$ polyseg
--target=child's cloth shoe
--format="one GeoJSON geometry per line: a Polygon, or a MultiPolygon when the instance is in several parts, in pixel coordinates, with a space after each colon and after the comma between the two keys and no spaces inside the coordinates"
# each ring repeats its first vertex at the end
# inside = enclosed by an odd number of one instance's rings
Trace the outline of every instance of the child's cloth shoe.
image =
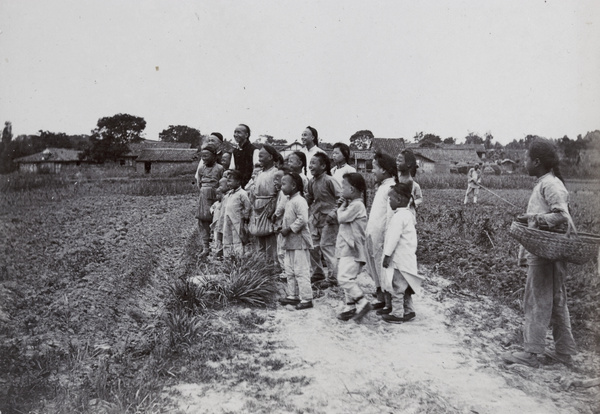
{"type": "Polygon", "coordinates": [[[392,308],[388,307],[384,307],[382,308],[377,310],[376,313],[376,314],[381,315],[386,315],[391,313],[392,312],[392,308]]]}
{"type": "Polygon", "coordinates": [[[356,314],[353,319],[356,322],[360,322],[365,315],[371,310],[372,310],[372,306],[370,302],[363,298],[361,298],[357,305],[356,314]]]}
{"type": "Polygon", "coordinates": [[[379,301],[372,303],[372,309],[381,309],[385,307],[385,302],[379,301]]]}
{"type": "Polygon", "coordinates": [[[406,313],[403,318],[404,322],[406,322],[410,321],[416,317],[416,314],[413,312],[409,312],[411,313],[406,313]]]}
{"type": "Polygon", "coordinates": [[[404,318],[401,318],[391,314],[384,314],[383,313],[382,318],[385,322],[391,323],[400,324],[404,322],[404,318]]]}
{"type": "Polygon", "coordinates": [[[571,356],[572,355],[559,353],[555,351],[546,351],[545,350],[544,355],[546,358],[550,363],[554,363],[556,362],[561,363],[567,366],[568,367],[572,367],[573,365],[573,361],[571,356]]]}
{"type": "Polygon", "coordinates": [[[347,321],[353,318],[356,314],[356,308],[344,311],[337,315],[337,319],[344,321],[347,321]]]}
{"type": "Polygon", "coordinates": [[[313,303],[312,301],[308,301],[304,302],[300,301],[302,302],[297,303],[295,307],[296,310],[302,310],[306,309],[313,308],[313,303]]]}
{"type": "Polygon", "coordinates": [[[300,300],[296,298],[285,297],[278,300],[281,305],[292,305],[294,306],[300,303],[300,300]]]}
{"type": "Polygon", "coordinates": [[[505,353],[501,356],[504,361],[509,364],[520,364],[534,368],[539,368],[539,362],[536,355],[531,353],[525,352],[516,352],[514,353],[505,353]]]}

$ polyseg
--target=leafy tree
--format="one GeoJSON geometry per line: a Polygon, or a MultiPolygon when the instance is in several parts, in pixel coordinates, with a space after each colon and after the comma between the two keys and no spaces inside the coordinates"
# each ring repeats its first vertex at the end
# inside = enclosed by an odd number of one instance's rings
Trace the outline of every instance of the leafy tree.
{"type": "Polygon", "coordinates": [[[475,144],[480,145],[478,144],[483,144],[484,142],[483,138],[482,138],[477,134],[473,132],[469,132],[469,133],[465,138],[465,143],[468,144],[475,144]]]}
{"type": "Polygon", "coordinates": [[[493,148],[493,135],[489,131],[484,134],[484,145],[486,149],[489,149],[493,148]]]}
{"type": "Polygon", "coordinates": [[[271,135],[264,134],[259,136],[259,141],[274,146],[281,146],[286,145],[288,144],[287,140],[283,139],[276,139],[271,135]]]}
{"type": "Polygon", "coordinates": [[[118,114],[110,117],[99,118],[96,129],[92,130],[92,135],[90,139],[90,145],[83,153],[81,157],[89,159],[95,162],[102,163],[108,160],[116,161],[120,156],[129,151],[128,144],[139,142],[143,140],[142,134],[147,122],[143,118],[127,114],[118,114]]]}
{"type": "Polygon", "coordinates": [[[445,138],[443,141],[444,144],[456,144],[456,139],[452,137],[447,137],[449,138],[445,138]]]}
{"type": "Polygon", "coordinates": [[[126,114],[117,114],[110,117],[104,117],[99,119],[96,127],[92,132],[92,134],[97,134],[101,138],[109,135],[113,137],[117,142],[126,144],[140,142],[143,140],[142,134],[146,126],[146,122],[144,118],[126,114]]]}
{"type": "Polygon", "coordinates": [[[7,144],[11,141],[13,137],[12,130],[12,125],[10,121],[6,121],[2,133],[1,142],[6,145],[7,144]]]}
{"type": "Polygon", "coordinates": [[[182,125],[174,126],[170,124],[168,128],[159,133],[159,140],[166,142],[171,142],[190,143],[193,148],[197,148],[201,140],[201,132],[197,129],[182,125]]]}
{"type": "Polygon", "coordinates": [[[350,143],[349,148],[355,150],[368,150],[371,146],[372,140],[374,137],[373,133],[369,130],[359,130],[353,134],[350,138],[350,143]]]}
{"type": "Polygon", "coordinates": [[[434,147],[438,144],[442,143],[442,141],[440,137],[434,134],[433,134],[428,133],[423,135],[421,139],[418,141],[420,147],[434,147]]]}

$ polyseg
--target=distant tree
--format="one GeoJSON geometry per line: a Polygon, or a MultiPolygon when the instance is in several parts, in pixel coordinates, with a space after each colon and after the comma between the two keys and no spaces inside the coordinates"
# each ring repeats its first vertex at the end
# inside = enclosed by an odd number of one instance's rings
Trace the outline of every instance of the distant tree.
{"type": "Polygon", "coordinates": [[[325,151],[328,151],[333,150],[333,144],[329,143],[330,142],[319,141],[319,148],[325,151]]]}
{"type": "Polygon", "coordinates": [[[494,149],[498,150],[502,150],[504,148],[503,145],[499,142],[495,142],[494,145],[494,149]]]}
{"type": "MultiPolygon", "coordinates": [[[[372,141],[374,137],[373,133],[369,130],[359,130],[353,134],[350,138],[350,143],[349,148],[355,150],[366,150],[370,148],[372,141]]],[[[322,147],[322,145],[319,146],[322,147]]]]}
{"type": "Polygon", "coordinates": [[[92,132],[92,134],[96,134],[101,138],[110,134],[117,142],[126,144],[140,142],[143,140],[143,131],[146,126],[146,122],[144,118],[126,114],[117,114],[110,117],[104,117],[99,119],[96,127],[92,132]]]}
{"type": "Polygon", "coordinates": [[[182,125],[174,126],[170,124],[168,128],[159,133],[159,139],[165,142],[169,142],[190,143],[193,148],[197,148],[200,142],[201,138],[201,132],[197,129],[190,127],[182,125]]]}
{"type": "Polygon", "coordinates": [[[486,149],[489,149],[493,148],[493,135],[489,131],[484,134],[484,145],[486,149]]]}
{"type": "Polygon", "coordinates": [[[421,139],[418,141],[420,147],[434,147],[438,144],[442,143],[442,141],[440,137],[434,134],[428,133],[423,135],[421,139]]]}
{"type": "Polygon", "coordinates": [[[445,138],[443,141],[444,144],[456,144],[456,139],[452,137],[447,137],[449,138],[445,138]]]}
{"type": "Polygon", "coordinates": [[[263,142],[270,145],[275,146],[283,146],[288,144],[287,140],[283,139],[276,139],[271,135],[264,134],[259,136],[259,142],[263,142]]]}
{"type": "Polygon", "coordinates": [[[473,132],[469,132],[469,133],[465,138],[465,143],[468,144],[475,144],[480,145],[478,144],[483,144],[484,142],[483,138],[482,138],[477,134],[473,132]]]}
{"type": "Polygon", "coordinates": [[[129,151],[128,144],[143,141],[142,133],[146,126],[146,122],[144,118],[126,114],[118,114],[113,116],[100,118],[98,121],[97,126],[92,132],[89,147],[82,153],[81,158],[86,158],[98,163],[102,163],[108,160],[117,160],[120,156],[129,151]]]}
{"type": "Polygon", "coordinates": [[[12,130],[12,125],[10,121],[6,121],[2,133],[1,142],[6,145],[7,144],[11,141],[13,137],[12,130]]]}

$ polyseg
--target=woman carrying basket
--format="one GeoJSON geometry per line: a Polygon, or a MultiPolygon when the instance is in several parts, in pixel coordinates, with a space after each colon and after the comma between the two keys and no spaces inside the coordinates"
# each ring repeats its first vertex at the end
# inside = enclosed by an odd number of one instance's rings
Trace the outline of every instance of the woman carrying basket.
{"type": "MultiPolygon", "coordinates": [[[[539,367],[538,354],[545,354],[550,359],[569,366],[573,363],[571,356],[577,352],[571,329],[565,286],[566,263],[561,261],[552,261],[526,252],[528,270],[524,296],[524,352],[508,353],[502,355],[503,360],[508,363],[516,363],[534,367],[539,367]],[[556,351],[545,351],[545,339],[548,325],[551,325],[556,351]]],[[[528,227],[544,229],[560,229],[566,225],[569,219],[568,202],[568,194],[559,170],[559,158],[555,147],[549,140],[538,139],[530,145],[525,163],[529,175],[538,177],[528,204],[527,214],[520,217],[528,222],[528,227]]]]}

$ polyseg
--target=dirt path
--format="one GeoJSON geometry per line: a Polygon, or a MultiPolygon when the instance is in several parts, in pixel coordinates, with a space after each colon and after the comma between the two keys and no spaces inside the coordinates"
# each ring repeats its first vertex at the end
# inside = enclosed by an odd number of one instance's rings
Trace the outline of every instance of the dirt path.
{"type": "MultiPolygon", "coordinates": [[[[498,339],[506,333],[506,328],[487,333],[487,337],[467,338],[472,334],[453,323],[453,307],[464,305],[471,312],[481,311],[481,317],[485,317],[485,301],[464,302],[454,299],[436,300],[438,288],[430,285],[421,297],[415,298],[417,319],[401,325],[386,324],[372,311],[359,326],[353,322],[341,322],[334,318],[342,302],[332,293],[315,300],[315,309],[302,312],[280,307],[275,311],[263,311],[268,319],[258,337],[266,344],[277,343],[273,356],[283,359],[284,367],[270,371],[261,363],[256,369],[274,379],[272,388],[258,390],[248,382],[199,386],[187,384],[176,387],[180,409],[189,413],[281,412],[346,413],[350,412],[373,413],[401,412],[406,413],[567,413],[594,412],[588,403],[591,394],[580,395],[563,390],[559,384],[575,374],[562,367],[552,366],[537,370],[517,366],[507,367],[499,364],[498,354],[503,351],[498,339]],[[308,378],[304,385],[289,385],[290,378],[301,376],[308,378]]],[[[501,309],[499,317],[517,319],[507,309],[501,309]]],[[[239,361],[252,361],[251,357],[240,356],[239,361]]],[[[363,277],[362,282],[370,290],[370,282],[363,277]]]]}

